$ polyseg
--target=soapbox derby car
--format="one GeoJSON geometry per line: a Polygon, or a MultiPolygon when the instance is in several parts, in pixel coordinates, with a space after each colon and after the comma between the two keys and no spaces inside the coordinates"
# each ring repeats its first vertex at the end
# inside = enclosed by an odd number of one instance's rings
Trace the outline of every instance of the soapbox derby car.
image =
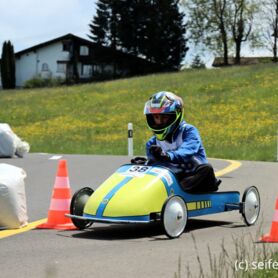
{"type": "Polygon", "coordinates": [[[174,171],[166,167],[159,165],[144,163],[147,165],[127,164],[123,165],[97,188],[95,191],[89,187],[85,187],[77,191],[72,198],[70,208],[70,214],[65,215],[71,218],[75,226],[79,229],[84,229],[90,227],[94,222],[111,223],[149,223],[159,221],[163,226],[166,235],[170,238],[177,238],[182,234],[186,226],[188,218],[204,215],[237,210],[241,213],[245,222],[248,226],[254,224],[259,216],[260,208],[260,196],[256,186],[250,186],[245,190],[240,203],[240,193],[235,191],[204,193],[197,193],[191,194],[184,191],[179,184],[174,171]]]}

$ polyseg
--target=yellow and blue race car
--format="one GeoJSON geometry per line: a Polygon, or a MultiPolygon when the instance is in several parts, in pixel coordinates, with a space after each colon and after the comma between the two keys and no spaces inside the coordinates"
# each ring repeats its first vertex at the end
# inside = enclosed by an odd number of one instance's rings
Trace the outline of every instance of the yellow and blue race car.
{"type": "Polygon", "coordinates": [[[77,191],[72,198],[70,208],[70,214],[67,214],[78,229],[84,229],[90,227],[94,222],[113,223],[149,223],[158,221],[162,223],[166,235],[170,238],[175,238],[180,236],[183,232],[186,226],[188,217],[192,217],[223,212],[234,210],[239,210],[243,217],[247,225],[253,225],[256,221],[259,215],[260,209],[260,198],[259,193],[256,187],[252,186],[246,189],[240,203],[240,193],[236,191],[191,194],[184,191],[179,184],[175,174],[167,167],[156,165],[148,165],[126,164],[122,166],[98,187],[95,191],[89,187],[85,187],[77,191]]]}

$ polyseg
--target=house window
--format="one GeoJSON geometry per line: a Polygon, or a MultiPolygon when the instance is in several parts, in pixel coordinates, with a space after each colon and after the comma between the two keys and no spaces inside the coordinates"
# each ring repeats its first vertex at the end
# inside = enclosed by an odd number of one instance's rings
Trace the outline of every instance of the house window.
{"type": "Polygon", "coordinates": [[[81,75],[84,77],[91,77],[92,75],[92,65],[82,65],[81,71],[81,75]]]}
{"type": "Polygon", "coordinates": [[[70,41],[64,41],[63,44],[63,51],[68,51],[69,53],[71,46],[71,45],[70,41]]]}
{"type": "Polygon", "coordinates": [[[43,63],[42,66],[42,71],[49,71],[49,67],[47,63],[43,63]]]}
{"type": "Polygon", "coordinates": [[[66,63],[64,62],[57,62],[57,72],[62,73],[66,73],[66,63]]]}
{"type": "Polygon", "coordinates": [[[102,69],[101,71],[101,66],[99,65],[95,65],[97,64],[93,65],[93,72],[96,73],[101,73],[102,69]]]}
{"type": "Polygon", "coordinates": [[[80,46],[80,55],[83,56],[88,56],[89,54],[89,48],[86,46],[80,46]]]}

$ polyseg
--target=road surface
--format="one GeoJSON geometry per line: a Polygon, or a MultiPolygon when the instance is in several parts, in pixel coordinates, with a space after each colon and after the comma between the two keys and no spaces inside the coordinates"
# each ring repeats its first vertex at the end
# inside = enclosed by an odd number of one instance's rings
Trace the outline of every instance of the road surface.
{"type": "MultiPolygon", "coordinates": [[[[182,277],[186,277],[188,265],[192,275],[198,277],[200,266],[197,259],[198,254],[201,261],[203,272],[210,273],[208,247],[213,255],[218,256],[223,240],[227,251],[232,253],[234,249],[234,240],[248,234],[256,239],[256,234],[261,227],[264,232],[269,232],[274,213],[275,202],[278,195],[278,163],[240,161],[241,165],[238,169],[227,168],[232,163],[224,160],[211,159],[210,161],[214,167],[216,172],[223,175],[220,190],[236,190],[243,194],[245,188],[251,185],[257,186],[261,196],[261,214],[256,226],[246,227],[240,214],[236,211],[190,219],[187,224],[187,228],[180,238],[172,240],[167,239],[159,225],[118,225],[94,224],[91,229],[84,231],[63,231],[34,229],[16,234],[11,231],[0,231],[1,268],[0,277],[123,277],[174,277],[175,273],[181,271],[182,277]],[[222,169],[234,170],[225,173],[222,169]],[[178,269],[179,259],[181,267],[178,269]]],[[[71,190],[74,192],[83,186],[89,186],[95,189],[122,164],[129,162],[129,158],[125,156],[62,155],[42,154],[28,154],[25,158],[1,159],[0,163],[6,163],[23,168],[28,173],[25,182],[29,223],[48,217],[47,216],[59,158],[67,160],[71,190]]]]}

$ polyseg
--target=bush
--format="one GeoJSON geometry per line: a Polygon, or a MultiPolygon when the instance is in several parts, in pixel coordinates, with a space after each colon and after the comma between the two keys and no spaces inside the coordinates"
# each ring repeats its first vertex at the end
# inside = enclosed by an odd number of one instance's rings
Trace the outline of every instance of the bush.
{"type": "Polygon", "coordinates": [[[206,68],[206,66],[204,62],[202,61],[201,57],[197,54],[192,61],[191,68],[196,69],[202,69],[206,68]]]}
{"type": "Polygon", "coordinates": [[[34,88],[51,87],[55,87],[61,85],[65,83],[65,80],[62,78],[61,77],[49,78],[46,79],[39,76],[34,76],[33,78],[28,80],[25,82],[23,87],[26,88],[34,88]]]}

